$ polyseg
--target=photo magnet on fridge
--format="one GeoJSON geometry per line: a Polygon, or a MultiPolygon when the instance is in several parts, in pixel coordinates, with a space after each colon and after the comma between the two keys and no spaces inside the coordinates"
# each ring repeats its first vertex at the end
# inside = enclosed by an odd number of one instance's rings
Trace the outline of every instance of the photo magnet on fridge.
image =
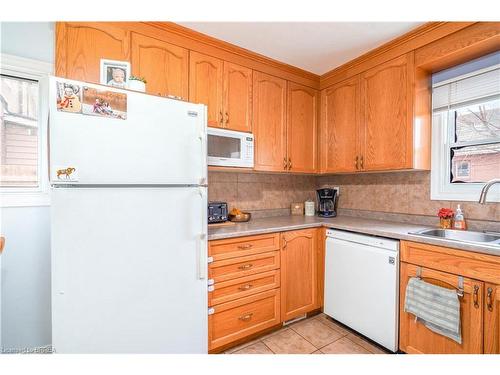
{"type": "Polygon", "coordinates": [[[56,82],[57,88],[57,110],[59,111],[77,113],[81,113],[82,109],[81,99],[82,95],[82,91],[81,86],[65,82],[56,82]]]}
{"type": "Polygon", "coordinates": [[[127,94],[108,90],[102,90],[91,87],[83,86],[83,107],[82,114],[97,116],[126,120],[127,116],[127,94]]]}

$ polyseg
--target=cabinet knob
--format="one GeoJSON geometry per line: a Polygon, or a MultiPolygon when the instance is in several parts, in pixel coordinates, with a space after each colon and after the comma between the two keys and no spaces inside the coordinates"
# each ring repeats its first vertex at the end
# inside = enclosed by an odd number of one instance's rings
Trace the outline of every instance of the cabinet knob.
{"type": "Polygon", "coordinates": [[[355,166],[356,170],[359,170],[359,156],[356,156],[355,161],[355,166]]]}
{"type": "Polygon", "coordinates": [[[242,265],[237,268],[241,270],[246,270],[251,268],[252,266],[253,268],[253,264],[244,264],[246,265],[242,265]]]}
{"type": "Polygon", "coordinates": [[[246,244],[242,245],[240,245],[239,244],[238,249],[244,250],[252,248],[254,246],[251,244],[246,244]]]}
{"type": "Polygon", "coordinates": [[[219,113],[220,120],[219,118],[220,127],[222,128],[224,127],[223,118],[223,114],[221,110],[219,113]]]}
{"type": "Polygon", "coordinates": [[[474,284],[473,300],[474,306],[475,308],[479,308],[479,304],[478,300],[479,296],[479,286],[475,285],[474,284]]]}
{"type": "Polygon", "coordinates": [[[292,166],[292,163],[291,158],[288,158],[288,170],[291,170],[292,166]]]}
{"type": "Polygon", "coordinates": [[[489,312],[493,311],[493,297],[492,299],[493,292],[493,288],[489,287],[487,290],[487,308],[489,312]]]}
{"type": "Polygon", "coordinates": [[[253,285],[251,284],[246,284],[237,288],[242,291],[250,290],[248,289],[252,288],[253,285]]]}
{"type": "Polygon", "coordinates": [[[253,315],[253,313],[249,313],[239,317],[238,319],[243,321],[247,321],[251,319],[253,315]]]}
{"type": "Polygon", "coordinates": [[[285,171],[287,168],[287,163],[286,156],[283,160],[283,165],[285,171]]]}
{"type": "Polygon", "coordinates": [[[364,169],[364,158],[362,155],[360,158],[360,168],[363,169],[364,169]]]}
{"type": "Polygon", "coordinates": [[[229,117],[228,112],[225,112],[226,120],[225,119],[226,127],[229,122],[229,117]]]}

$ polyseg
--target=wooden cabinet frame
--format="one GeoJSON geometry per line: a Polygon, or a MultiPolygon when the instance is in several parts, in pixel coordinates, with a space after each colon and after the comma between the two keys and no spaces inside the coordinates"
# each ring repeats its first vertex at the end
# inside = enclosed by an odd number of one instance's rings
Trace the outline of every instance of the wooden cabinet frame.
{"type": "Polygon", "coordinates": [[[424,346],[432,352],[457,353],[493,353],[500,354],[500,257],[496,256],[407,241],[401,241],[400,258],[401,256],[400,295],[400,349],[407,352],[419,352],[419,345],[424,346]],[[462,331],[467,331],[468,335],[464,337],[462,346],[455,345],[451,341],[437,338],[422,328],[418,331],[409,316],[403,311],[405,292],[406,278],[415,275],[417,266],[421,267],[423,277],[427,276],[433,279],[433,283],[438,280],[437,284],[443,286],[456,285],[458,276],[464,277],[464,297],[461,301],[463,312],[468,314],[462,331]],[[422,342],[417,339],[412,340],[409,336],[418,334],[425,338],[422,342]],[[474,301],[474,286],[478,286],[476,300],[474,301]]]}

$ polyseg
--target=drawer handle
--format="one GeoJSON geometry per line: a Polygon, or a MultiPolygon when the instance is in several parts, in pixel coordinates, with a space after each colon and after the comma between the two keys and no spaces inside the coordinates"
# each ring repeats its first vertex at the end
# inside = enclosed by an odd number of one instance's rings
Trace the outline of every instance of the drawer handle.
{"type": "Polygon", "coordinates": [[[493,300],[492,298],[493,290],[490,286],[487,290],[487,307],[490,312],[493,311],[493,300]]]}
{"type": "Polygon", "coordinates": [[[239,317],[238,319],[242,321],[248,321],[252,318],[253,314],[254,313],[249,313],[239,317]]]}
{"type": "Polygon", "coordinates": [[[246,265],[242,265],[238,267],[239,269],[244,270],[251,269],[249,268],[253,267],[253,264],[244,264],[246,265]]]}
{"type": "Polygon", "coordinates": [[[252,248],[254,246],[251,244],[246,244],[244,245],[239,245],[238,248],[243,250],[252,248]]]}
{"type": "Polygon", "coordinates": [[[242,291],[245,291],[250,289],[250,287],[251,289],[253,285],[249,284],[245,284],[247,285],[240,286],[238,289],[242,291]]]}
{"type": "Polygon", "coordinates": [[[475,285],[474,286],[473,298],[474,306],[475,308],[479,308],[478,295],[479,290],[479,286],[475,285]]]}

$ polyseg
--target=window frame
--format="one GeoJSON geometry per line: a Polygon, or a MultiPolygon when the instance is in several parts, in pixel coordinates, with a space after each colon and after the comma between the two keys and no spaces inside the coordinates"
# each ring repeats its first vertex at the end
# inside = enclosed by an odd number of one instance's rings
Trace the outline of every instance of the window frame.
{"type": "Polygon", "coordinates": [[[6,75],[38,81],[39,87],[38,141],[38,175],[39,185],[36,187],[0,187],[0,207],[46,206],[50,205],[48,170],[48,81],[48,76],[53,73],[53,64],[47,62],[36,60],[5,54],[0,54],[0,73],[6,75]]]}
{"type": "MultiPolygon", "coordinates": [[[[452,140],[455,134],[455,110],[450,110],[436,114],[431,112],[432,127],[431,162],[431,200],[472,201],[470,202],[478,201],[481,191],[485,183],[450,183],[451,167],[451,148],[457,145],[452,140]],[[436,115],[440,118],[436,121],[435,119],[436,115]]],[[[445,85],[451,82],[481,74],[492,70],[499,69],[500,65],[495,65],[490,67],[478,70],[452,79],[437,83],[433,87],[445,85]]],[[[487,198],[487,202],[500,202],[500,187],[498,184],[491,187],[487,198]]],[[[495,141],[489,142],[483,142],[479,141],[473,145],[480,144],[496,143],[495,141]]]]}

